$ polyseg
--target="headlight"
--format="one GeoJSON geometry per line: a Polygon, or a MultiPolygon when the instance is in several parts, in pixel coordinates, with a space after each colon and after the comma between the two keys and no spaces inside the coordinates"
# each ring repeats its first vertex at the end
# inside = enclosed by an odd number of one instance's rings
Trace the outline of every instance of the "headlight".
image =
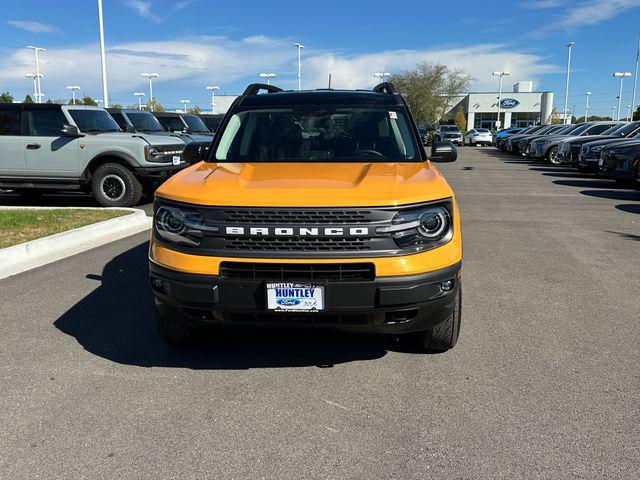
{"type": "Polygon", "coordinates": [[[451,210],[451,203],[423,207],[399,212],[393,219],[391,226],[378,228],[377,233],[389,233],[400,248],[408,248],[415,247],[417,251],[421,251],[440,246],[451,240],[453,233],[453,226],[451,210]]]}
{"type": "Polygon", "coordinates": [[[205,226],[204,219],[198,211],[180,207],[166,206],[160,206],[156,212],[155,217],[155,223],[156,231],[161,238],[167,241],[174,243],[191,246],[199,246],[204,238],[204,232],[210,228],[205,226]]]}
{"type": "Polygon", "coordinates": [[[590,150],[591,152],[597,154],[602,151],[603,147],[604,146],[592,146],[590,150]]]}
{"type": "Polygon", "coordinates": [[[145,145],[144,150],[145,159],[149,161],[153,161],[154,160],[156,156],[160,155],[156,148],[153,148],[155,147],[149,145],[145,145]]]}

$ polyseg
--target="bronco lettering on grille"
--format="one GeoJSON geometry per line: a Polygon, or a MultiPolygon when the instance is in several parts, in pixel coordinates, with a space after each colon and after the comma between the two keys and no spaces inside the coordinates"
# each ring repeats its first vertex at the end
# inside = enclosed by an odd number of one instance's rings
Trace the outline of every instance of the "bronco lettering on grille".
{"type": "Polygon", "coordinates": [[[306,236],[319,237],[342,236],[365,236],[369,235],[369,227],[328,227],[324,228],[316,227],[256,227],[226,226],[225,231],[226,235],[253,236],[306,236]]]}

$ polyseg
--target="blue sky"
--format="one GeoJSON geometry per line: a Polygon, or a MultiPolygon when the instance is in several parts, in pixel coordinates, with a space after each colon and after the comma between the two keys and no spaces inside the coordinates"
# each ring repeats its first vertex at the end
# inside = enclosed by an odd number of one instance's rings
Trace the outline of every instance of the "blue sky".
{"type": "MultiPolygon", "coordinates": [[[[205,85],[221,85],[221,93],[238,94],[264,70],[278,73],[275,83],[289,89],[296,85],[296,51],[292,43],[298,40],[307,47],[303,52],[303,87],[314,88],[326,85],[328,73],[332,73],[334,87],[356,88],[373,86],[372,72],[383,70],[395,72],[414,66],[419,60],[431,60],[467,70],[474,78],[472,91],[496,90],[496,80],[489,74],[494,70],[511,70],[506,87],[519,80],[533,80],[535,89],[556,91],[556,108],[562,108],[567,41],[574,41],[569,107],[584,112],[584,91],[592,91],[590,113],[610,114],[616,100],[619,83],[610,76],[615,69],[633,71],[640,23],[640,0],[587,0],[575,2],[560,0],[445,2],[406,1],[384,2],[327,0],[315,2],[280,0],[275,2],[188,0],[103,0],[104,6],[110,100],[127,105],[135,103],[133,92],[148,90],[141,73],[152,70],[161,76],[154,85],[154,94],[163,105],[176,108],[182,98],[205,107],[209,100],[205,85]]],[[[66,85],[77,84],[88,95],[101,98],[98,46],[97,9],[95,0],[23,0],[4,4],[0,21],[0,52],[4,64],[0,72],[0,91],[8,90],[20,98],[32,91],[32,82],[23,75],[34,70],[33,53],[23,47],[32,43],[48,50],[41,55],[42,89],[48,98],[66,98],[66,85]]],[[[622,105],[631,103],[632,79],[626,81],[622,105]]]]}

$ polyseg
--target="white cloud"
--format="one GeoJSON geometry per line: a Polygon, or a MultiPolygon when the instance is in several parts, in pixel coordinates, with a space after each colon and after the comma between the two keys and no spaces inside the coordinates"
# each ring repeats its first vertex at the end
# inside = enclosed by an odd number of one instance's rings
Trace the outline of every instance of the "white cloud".
{"type": "Polygon", "coordinates": [[[566,2],[566,0],[530,0],[532,1],[527,1],[522,4],[523,7],[531,9],[544,9],[555,8],[564,5],[566,2]]]}
{"type": "MultiPolygon", "coordinates": [[[[116,101],[127,102],[131,92],[147,86],[140,74],[146,71],[158,72],[160,76],[154,90],[161,102],[169,103],[182,94],[212,82],[221,86],[258,81],[257,74],[266,70],[278,73],[277,84],[285,88],[294,88],[296,84],[296,58],[292,39],[256,35],[237,41],[224,36],[202,36],[166,41],[134,42],[110,45],[107,52],[107,66],[110,91],[116,101]],[[167,91],[162,84],[168,81],[179,81],[183,91],[167,91]]],[[[313,50],[311,46],[303,51],[303,88],[326,87],[331,73],[333,88],[369,88],[375,83],[372,74],[377,71],[399,72],[413,67],[420,61],[431,61],[466,70],[476,79],[471,87],[475,90],[493,90],[497,87],[489,72],[497,69],[512,71],[512,81],[525,80],[538,81],[541,76],[561,69],[548,63],[544,57],[526,52],[515,52],[509,47],[487,44],[461,47],[444,47],[425,50],[393,50],[356,55],[313,50]]],[[[99,48],[97,43],[66,48],[48,48],[41,57],[41,70],[43,74],[43,89],[49,97],[58,98],[66,96],[65,86],[72,82],[91,95],[97,95],[100,90],[99,48]]],[[[0,83],[12,89],[20,88],[27,90],[30,86],[23,74],[33,68],[33,55],[24,48],[4,54],[3,67],[0,71],[0,83]]]]}
{"type": "Polygon", "coordinates": [[[38,33],[53,33],[59,31],[54,26],[49,25],[34,21],[9,20],[7,23],[17,28],[31,32],[38,33]]]}
{"type": "Polygon", "coordinates": [[[600,23],[620,15],[629,10],[640,6],[640,0],[607,0],[603,2],[600,0],[590,0],[585,2],[574,4],[556,21],[543,28],[544,31],[565,30],[573,30],[579,27],[593,25],[600,23]]]}
{"type": "Polygon", "coordinates": [[[182,10],[194,2],[194,0],[178,0],[174,5],[173,10],[176,11],[182,10]]]}
{"type": "Polygon", "coordinates": [[[134,10],[139,16],[158,22],[162,19],[151,11],[152,2],[144,0],[123,0],[123,5],[134,10]]]}

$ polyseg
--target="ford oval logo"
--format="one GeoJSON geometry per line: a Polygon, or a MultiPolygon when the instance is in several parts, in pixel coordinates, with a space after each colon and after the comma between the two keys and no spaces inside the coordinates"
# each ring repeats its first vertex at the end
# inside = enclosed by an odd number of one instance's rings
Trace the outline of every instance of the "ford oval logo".
{"type": "Polygon", "coordinates": [[[505,98],[500,101],[500,107],[503,108],[507,109],[509,108],[513,108],[519,105],[521,103],[517,100],[512,98],[505,98]]]}
{"type": "Polygon", "coordinates": [[[299,299],[291,298],[281,298],[276,300],[276,303],[283,306],[294,306],[300,304],[300,300],[299,299]]]}

